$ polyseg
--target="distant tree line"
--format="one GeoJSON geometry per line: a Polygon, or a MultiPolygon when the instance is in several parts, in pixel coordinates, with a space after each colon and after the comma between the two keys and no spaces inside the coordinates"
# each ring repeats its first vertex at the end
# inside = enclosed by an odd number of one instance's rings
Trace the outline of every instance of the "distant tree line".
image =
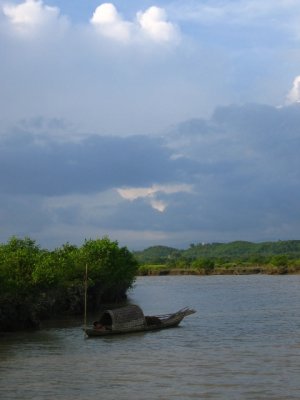
{"type": "Polygon", "coordinates": [[[27,237],[23,239],[12,237],[6,244],[0,244],[0,330],[12,328],[17,323],[24,327],[38,324],[40,319],[65,313],[70,314],[82,313],[84,308],[84,289],[86,265],[88,269],[87,283],[88,291],[88,305],[90,310],[98,307],[102,302],[113,301],[118,301],[126,297],[126,292],[132,285],[137,274],[138,264],[132,253],[125,247],[119,247],[118,242],[112,241],[107,237],[95,240],[86,240],[82,246],[78,247],[67,243],[52,251],[40,248],[35,241],[27,237]]]}
{"type": "Polygon", "coordinates": [[[158,272],[167,273],[167,271],[186,270],[191,273],[207,274],[214,273],[255,273],[259,272],[266,273],[294,273],[300,271],[300,241],[296,240],[286,241],[255,243],[241,241],[237,241],[229,243],[211,243],[191,244],[188,249],[182,250],[165,246],[153,246],[141,251],[134,253],[140,264],[140,274],[154,273],[158,272]]]}

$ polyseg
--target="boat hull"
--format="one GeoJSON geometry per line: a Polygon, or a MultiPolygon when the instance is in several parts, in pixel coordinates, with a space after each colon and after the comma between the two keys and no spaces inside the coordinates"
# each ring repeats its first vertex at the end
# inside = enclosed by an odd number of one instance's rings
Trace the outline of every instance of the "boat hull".
{"type": "Polygon", "coordinates": [[[92,328],[84,329],[85,333],[88,337],[100,337],[107,336],[124,334],[142,332],[161,330],[171,328],[177,327],[183,318],[179,320],[171,323],[163,323],[159,325],[148,325],[140,327],[136,327],[131,329],[125,330],[99,330],[92,328]]]}
{"type": "Polygon", "coordinates": [[[133,326],[131,326],[128,324],[119,325],[119,329],[117,323],[108,328],[104,328],[98,329],[96,327],[90,328],[85,328],[84,331],[87,337],[101,337],[115,335],[134,333],[139,332],[156,331],[169,328],[177,327],[183,319],[186,316],[194,313],[196,311],[186,308],[172,314],[161,315],[155,316],[149,316],[143,317],[142,322],[133,326]]]}

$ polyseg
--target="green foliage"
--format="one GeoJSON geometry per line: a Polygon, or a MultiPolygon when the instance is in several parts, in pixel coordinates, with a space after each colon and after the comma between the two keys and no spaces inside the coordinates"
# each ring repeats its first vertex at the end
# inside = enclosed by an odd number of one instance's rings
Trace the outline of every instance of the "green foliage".
{"type": "Polygon", "coordinates": [[[145,264],[159,264],[164,263],[171,260],[176,259],[180,256],[181,252],[177,249],[165,246],[152,246],[142,251],[138,251],[134,253],[135,256],[138,261],[145,264]]]}
{"type": "Polygon", "coordinates": [[[33,287],[34,283],[32,279],[32,274],[36,266],[40,251],[39,247],[34,243],[36,242],[27,237],[23,239],[19,239],[15,237],[12,237],[7,244],[0,246],[0,261],[1,293],[10,292],[15,293],[30,289],[33,287]]]}
{"type": "Polygon", "coordinates": [[[140,265],[138,271],[139,275],[143,276],[150,275],[164,275],[168,270],[169,272],[169,268],[167,264],[142,264],[144,265],[140,265]]]}
{"type": "Polygon", "coordinates": [[[93,282],[99,282],[104,283],[106,288],[115,288],[123,286],[127,286],[130,287],[137,272],[138,268],[138,264],[136,260],[126,247],[119,248],[118,242],[112,242],[106,236],[102,239],[94,240],[86,240],[80,251],[80,257],[82,265],[87,264],[89,271],[89,279],[93,282]]]}
{"type": "Polygon", "coordinates": [[[166,269],[171,273],[186,272],[200,274],[227,274],[234,273],[238,274],[259,273],[275,274],[292,273],[298,273],[300,270],[300,240],[292,240],[290,241],[285,241],[254,243],[243,241],[237,241],[229,243],[211,243],[191,244],[187,250],[177,250],[173,248],[161,246],[155,246],[137,253],[140,264],[146,268],[140,268],[139,273],[143,275],[162,272],[166,269]],[[151,264],[160,265],[159,270],[148,269],[151,264]]]}
{"type": "Polygon", "coordinates": [[[210,273],[214,270],[215,264],[216,263],[212,260],[207,258],[200,258],[202,259],[197,259],[192,262],[191,267],[197,269],[202,269],[206,272],[204,273],[210,273]]]}
{"type": "Polygon", "coordinates": [[[193,261],[199,259],[209,259],[214,261],[218,264],[232,262],[243,262],[247,261],[256,264],[262,264],[270,262],[273,256],[285,254],[289,260],[300,258],[300,240],[292,240],[290,241],[285,241],[254,243],[243,241],[237,241],[229,243],[209,243],[191,244],[189,248],[185,250],[179,250],[172,248],[161,246],[155,246],[136,253],[139,261],[146,264],[165,263],[176,265],[177,261],[182,258],[193,261]]]}
{"type": "Polygon", "coordinates": [[[138,265],[136,260],[126,247],[120,248],[117,242],[110,241],[107,237],[95,240],[86,240],[83,246],[79,248],[68,243],[53,251],[41,250],[31,238],[20,239],[13,237],[5,244],[0,244],[0,288],[2,296],[6,294],[14,295],[24,293],[33,293],[59,287],[66,288],[78,283],[83,284],[87,264],[89,272],[89,286],[100,285],[108,290],[117,290],[121,287],[124,291],[131,286],[137,273],[138,265]]]}
{"type": "Polygon", "coordinates": [[[51,252],[45,250],[40,253],[38,258],[32,275],[32,279],[35,285],[42,288],[61,286],[67,286],[71,282],[79,280],[82,282],[83,278],[84,270],[83,266],[78,264],[79,255],[79,251],[77,247],[67,243],[51,252]]]}
{"type": "Polygon", "coordinates": [[[41,287],[49,287],[59,283],[57,269],[57,264],[55,259],[51,253],[45,252],[40,255],[33,271],[32,272],[32,281],[34,285],[41,287]]]}
{"type": "Polygon", "coordinates": [[[190,261],[187,259],[183,257],[178,258],[175,262],[175,267],[181,269],[189,268],[190,266],[190,261]]]}
{"type": "Polygon", "coordinates": [[[271,264],[275,266],[282,267],[286,267],[288,264],[288,256],[286,255],[276,255],[271,258],[271,264]]]}

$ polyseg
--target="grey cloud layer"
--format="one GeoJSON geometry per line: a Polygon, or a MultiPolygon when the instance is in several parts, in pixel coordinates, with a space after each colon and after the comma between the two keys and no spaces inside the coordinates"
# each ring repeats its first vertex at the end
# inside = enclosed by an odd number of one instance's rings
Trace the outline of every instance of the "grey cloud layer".
{"type": "MultiPolygon", "coordinates": [[[[125,138],[116,137],[88,136],[76,142],[59,141],[48,135],[31,134],[28,125],[26,130],[10,132],[0,138],[1,222],[1,239],[5,240],[8,234],[22,233],[39,235],[47,243],[53,244],[57,240],[74,242],[98,234],[112,234],[123,243],[132,247],[162,243],[173,245],[185,245],[189,242],[244,239],[251,240],[271,240],[297,238],[299,234],[300,163],[298,153],[300,145],[300,108],[298,104],[281,108],[253,104],[242,106],[230,106],[217,109],[210,119],[194,119],[178,125],[161,137],[134,136],[125,138]],[[137,195],[131,199],[122,198],[117,192],[118,187],[137,190],[149,188],[149,196],[137,195]],[[162,202],[166,205],[160,212],[153,205],[153,200],[162,202]],[[193,190],[184,190],[188,184],[193,190]],[[152,185],[157,185],[154,194],[152,185]]],[[[64,124],[53,121],[52,130],[63,129],[64,124]]]]}
{"type": "Polygon", "coordinates": [[[57,142],[45,137],[43,139],[24,132],[4,135],[0,139],[1,146],[0,165],[0,176],[2,192],[7,194],[55,195],[67,195],[71,193],[79,194],[84,193],[93,193],[124,185],[136,186],[147,185],[157,181],[164,182],[175,179],[178,166],[178,162],[170,160],[168,155],[169,151],[163,147],[160,139],[141,136],[136,136],[125,138],[102,136],[89,136],[78,143],[70,142],[57,142]]]}

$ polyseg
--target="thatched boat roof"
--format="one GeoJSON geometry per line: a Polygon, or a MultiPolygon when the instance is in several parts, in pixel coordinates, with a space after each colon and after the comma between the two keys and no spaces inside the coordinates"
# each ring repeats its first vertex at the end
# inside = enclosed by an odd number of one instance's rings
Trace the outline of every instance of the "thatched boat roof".
{"type": "Polygon", "coordinates": [[[179,325],[183,318],[191,314],[195,313],[195,310],[188,308],[184,308],[174,313],[160,315],[144,316],[143,312],[139,306],[135,305],[130,305],[125,307],[103,311],[99,320],[94,322],[94,326],[91,330],[85,328],[85,332],[88,337],[103,336],[114,334],[118,334],[134,332],[138,332],[162,329],[174,327],[179,325]]]}
{"type": "Polygon", "coordinates": [[[119,330],[123,331],[128,329],[129,331],[133,328],[145,326],[145,317],[140,307],[136,305],[129,305],[124,307],[110,310],[106,310],[102,313],[100,317],[99,322],[106,326],[110,326],[112,330],[119,330]]]}

